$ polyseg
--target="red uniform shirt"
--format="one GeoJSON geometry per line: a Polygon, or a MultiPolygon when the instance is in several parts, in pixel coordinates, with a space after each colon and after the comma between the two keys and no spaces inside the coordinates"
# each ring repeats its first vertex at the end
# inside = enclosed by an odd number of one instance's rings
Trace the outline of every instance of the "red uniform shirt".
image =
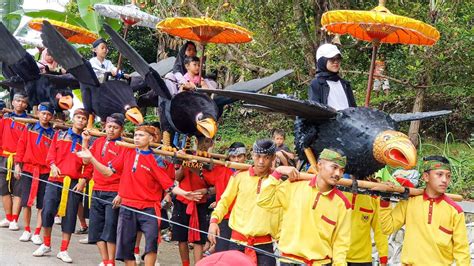
{"type": "MultiPolygon", "coordinates": [[[[214,185],[216,193],[216,203],[218,203],[221,197],[224,192],[231,177],[237,173],[235,170],[224,166],[216,165],[211,171],[203,170],[203,175],[206,182],[211,185],[214,185]]],[[[227,214],[225,215],[224,219],[229,219],[232,210],[233,202],[229,209],[227,214]]]]}
{"type": "Polygon", "coordinates": [[[168,165],[164,162],[162,158],[153,154],[151,150],[147,151],[142,151],[134,149],[127,149],[122,153],[110,162],[110,166],[117,174],[121,175],[119,190],[119,195],[122,199],[122,204],[126,206],[141,209],[153,207],[161,203],[163,191],[170,189],[173,185],[174,181],[167,173],[165,169],[168,165]]]}
{"type": "Polygon", "coordinates": [[[27,117],[26,113],[21,115],[17,115],[13,113],[5,114],[1,120],[0,118],[0,144],[2,151],[2,156],[8,157],[8,154],[4,154],[3,151],[13,153],[17,152],[17,144],[20,138],[23,131],[26,130],[26,125],[22,123],[13,121],[12,117],[27,117]]]}
{"type": "Polygon", "coordinates": [[[49,165],[53,163],[61,170],[61,177],[50,177],[49,180],[62,182],[62,180],[66,175],[73,179],[85,178],[89,180],[92,176],[93,168],[92,164],[85,165],[81,159],[75,153],[82,150],[81,144],[82,140],[78,134],[73,133],[71,129],[64,131],[59,131],[54,135],[52,143],[47,156],[46,160],[49,165]]]}
{"type": "MultiPolygon", "coordinates": [[[[108,141],[106,137],[102,137],[95,140],[90,149],[93,156],[102,164],[106,165],[115,158],[124,152],[126,148],[121,146],[116,145],[115,141],[119,139],[108,141]]],[[[93,172],[94,188],[92,189],[102,191],[109,191],[118,192],[120,181],[120,175],[114,173],[112,176],[108,177],[103,176],[99,171],[95,170],[93,172]]]]}
{"type": "Polygon", "coordinates": [[[30,124],[27,128],[27,130],[24,130],[18,142],[17,148],[17,152],[15,156],[15,162],[19,163],[23,163],[23,170],[30,173],[33,173],[35,167],[39,167],[39,174],[46,174],[50,172],[50,167],[46,160],[49,148],[50,148],[55,131],[51,127],[47,129],[42,127],[38,121],[36,124],[30,124]]]}
{"type": "MultiPolygon", "coordinates": [[[[179,187],[184,190],[187,191],[192,191],[204,188],[208,188],[209,186],[204,178],[201,178],[197,172],[199,170],[186,167],[183,167],[183,172],[184,176],[182,180],[179,182],[179,187]]],[[[177,198],[180,201],[186,204],[189,200],[188,200],[183,197],[178,195],[177,198]]],[[[196,203],[205,203],[207,200],[207,195],[206,197],[202,197],[200,201],[196,203]]]]}

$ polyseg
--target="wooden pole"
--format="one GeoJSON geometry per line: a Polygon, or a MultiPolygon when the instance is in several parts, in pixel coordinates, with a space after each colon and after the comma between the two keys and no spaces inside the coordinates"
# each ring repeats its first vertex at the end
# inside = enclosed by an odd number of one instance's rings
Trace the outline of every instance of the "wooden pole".
{"type": "Polygon", "coordinates": [[[373,85],[374,73],[376,57],[378,49],[379,44],[377,40],[373,41],[373,47],[372,52],[371,63],[369,73],[368,83],[367,87],[365,103],[365,107],[369,107],[370,104],[371,92],[373,85]]]}
{"type": "MultiPolygon", "coordinates": [[[[187,160],[193,160],[206,163],[213,163],[217,165],[223,165],[223,166],[240,170],[246,170],[251,167],[251,165],[242,163],[236,163],[228,161],[221,161],[203,157],[180,153],[160,150],[154,149],[153,152],[159,155],[165,156],[176,157],[180,159],[187,160]]],[[[358,187],[368,189],[373,189],[377,188],[377,191],[394,192],[398,193],[402,193],[405,191],[405,187],[397,186],[391,186],[381,183],[373,182],[362,180],[357,180],[358,187]]],[[[423,189],[412,188],[408,188],[410,196],[423,195],[424,191],[423,189]]],[[[342,186],[351,187],[353,182],[351,179],[340,179],[337,184],[342,186]]],[[[300,179],[305,180],[309,180],[313,178],[315,174],[304,173],[306,172],[300,172],[300,179]]],[[[456,201],[462,201],[463,199],[461,195],[453,194],[446,193],[447,196],[456,201]]],[[[124,142],[118,141],[115,143],[120,146],[131,148],[135,148],[136,146],[132,144],[124,142]]]]}
{"type": "MultiPolygon", "coordinates": [[[[34,118],[27,118],[13,117],[13,120],[23,123],[34,123],[38,122],[38,119],[34,118]]],[[[52,127],[54,128],[63,129],[67,129],[73,127],[71,126],[73,125],[60,122],[52,122],[52,127]]],[[[92,136],[99,137],[103,137],[107,135],[105,134],[107,133],[94,130],[90,130],[89,132],[92,136]]],[[[212,158],[217,159],[227,159],[227,156],[225,155],[213,153],[208,153],[212,158]]],[[[133,138],[126,137],[122,136],[122,140],[133,145],[134,141],[133,138]]],[[[154,148],[160,148],[162,145],[158,143],[151,143],[150,146],[154,148]]]]}

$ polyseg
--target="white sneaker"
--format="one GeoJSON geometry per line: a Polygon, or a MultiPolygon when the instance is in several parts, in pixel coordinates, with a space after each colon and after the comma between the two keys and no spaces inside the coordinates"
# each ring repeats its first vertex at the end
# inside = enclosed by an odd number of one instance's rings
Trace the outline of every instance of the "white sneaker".
{"type": "Polygon", "coordinates": [[[36,234],[31,237],[31,241],[36,245],[40,245],[44,243],[43,242],[39,234],[36,234]]]}
{"type": "Polygon", "coordinates": [[[88,237],[86,237],[84,238],[79,240],[79,243],[82,244],[89,244],[88,237]]]}
{"type": "Polygon", "coordinates": [[[18,231],[19,229],[18,223],[16,221],[12,221],[11,223],[10,221],[9,228],[8,226],[9,230],[14,231],[18,231]]]}
{"type": "Polygon", "coordinates": [[[10,223],[10,221],[8,221],[5,217],[4,219],[0,221],[0,227],[4,228],[9,227],[10,223]]]}
{"type": "Polygon", "coordinates": [[[31,235],[32,236],[30,232],[26,231],[24,231],[20,237],[19,240],[23,242],[27,242],[31,239],[31,235]]]}
{"type": "Polygon", "coordinates": [[[38,249],[33,252],[33,256],[38,257],[44,256],[47,253],[51,252],[51,247],[45,246],[47,245],[42,244],[38,249]]]}
{"type": "Polygon", "coordinates": [[[55,216],[54,220],[54,224],[60,225],[61,223],[61,217],[57,216],[55,216]]]}
{"type": "Polygon", "coordinates": [[[72,263],[72,260],[67,251],[61,251],[57,254],[57,258],[63,261],[64,262],[68,263],[72,263]]]}
{"type": "Polygon", "coordinates": [[[98,266],[106,266],[102,261],[98,266]]]}

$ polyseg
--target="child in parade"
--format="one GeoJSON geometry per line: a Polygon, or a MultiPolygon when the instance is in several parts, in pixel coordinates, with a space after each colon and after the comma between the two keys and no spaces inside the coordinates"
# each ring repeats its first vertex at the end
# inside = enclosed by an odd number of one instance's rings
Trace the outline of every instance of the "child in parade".
{"type": "Polygon", "coordinates": [[[46,185],[44,181],[48,180],[50,169],[49,164],[45,161],[55,132],[50,123],[54,113],[54,108],[49,102],[43,102],[38,107],[38,115],[39,121],[33,124],[29,124],[26,131],[24,130],[17,146],[17,153],[15,157],[15,177],[18,181],[22,177],[22,188],[21,205],[23,208],[24,223],[25,229],[19,240],[24,242],[31,241],[37,245],[41,245],[43,242],[40,236],[41,227],[42,225],[41,216],[46,185]],[[30,226],[31,216],[31,208],[36,199],[37,217],[36,227],[33,235],[30,226]],[[24,172],[26,176],[21,177],[24,172]]]}
{"type": "MultiPolygon", "coordinates": [[[[212,205],[216,206],[223,194],[232,175],[236,175],[239,171],[235,169],[230,168],[223,166],[216,165],[209,171],[203,169],[202,174],[207,183],[214,186],[216,195],[216,201],[212,205]]],[[[235,142],[230,145],[228,152],[228,160],[232,162],[241,163],[245,163],[246,157],[246,148],[244,144],[240,142],[235,142]]],[[[229,226],[229,220],[230,214],[232,210],[232,205],[228,212],[223,219],[219,225],[220,236],[226,239],[230,239],[232,231],[229,226]]],[[[216,238],[215,252],[228,251],[230,242],[219,238],[216,238]]]]}
{"type": "Polygon", "coordinates": [[[26,109],[28,106],[28,97],[22,93],[15,93],[12,101],[13,113],[6,113],[0,121],[0,144],[2,152],[0,159],[0,188],[0,193],[2,197],[3,208],[5,213],[6,218],[0,221],[0,227],[7,227],[11,230],[15,231],[19,230],[18,219],[21,209],[21,183],[22,179],[16,180],[13,176],[14,157],[17,150],[17,144],[22,134],[27,128],[24,123],[14,121],[13,118],[18,117],[27,118],[26,109]]]}
{"type": "Polygon", "coordinates": [[[273,132],[272,137],[277,147],[275,166],[281,166],[279,165],[288,166],[296,166],[296,162],[295,161],[296,157],[285,144],[286,135],[284,130],[282,129],[275,129],[273,132]]]}
{"type": "Polygon", "coordinates": [[[70,242],[71,236],[76,226],[76,218],[78,209],[82,199],[82,193],[87,182],[92,176],[92,166],[84,164],[81,159],[76,156],[76,153],[82,150],[82,138],[81,134],[87,123],[88,114],[84,109],[80,108],[74,111],[72,128],[62,131],[58,131],[54,136],[46,160],[52,170],[46,188],[43,206],[42,216],[43,238],[43,244],[32,255],[38,257],[43,256],[47,253],[51,252],[51,239],[52,227],[54,223],[54,217],[58,214],[62,219],[61,225],[62,237],[61,248],[56,257],[67,263],[71,263],[72,260],[67,251],[70,242]]]}
{"type": "Polygon", "coordinates": [[[266,209],[257,205],[257,199],[262,190],[262,183],[270,178],[272,164],[275,158],[276,146],[274,142],[270,140],[259,140],[254,143],[252,157],[254,162],[253,166],[246,171],[242,171],[231,177],[227,186],[220,200],[212,214],[209,229],[209,233],[208,237],[212,244],[216,244],[216,235],[220,235],[220,230],[218,224],[222,222],[233,205],[229,220],[229,227],[232,229],[231,238],[234,242],[230,244],[229,249],[243,251],[252,258],[253,262],[259,265],[275,265],[276,261],[274,257],[265,254],[243,246],[238,244],[245,244],[265,251],[269,253],[273,253],[273,239],[277,238],[279,231],[279,224],[281,217],[281,208],[266,209]]]}
{"type": "MultiPolygon", "coordinates": [[[[172,217],[172,221],[202,231],[206,231],[208,227],[208,222],[206,218],[208,207],[207,203],[210,192],[210,185],[203,176],[200,169],[182,166],[176,172],[176,179],[181,189],[189,191],[195,191],[204,195],[199,202],[189,200],[181,196],[177,196],[174,205],[172,217]]],[[[172,241],[178,241],[180,255],[183,266],[190,266],[189,249],[188,243],[193,243],[193,253],[195,262],[199,261],[203,256],[203,249],[207,238],[204,233],[200,233],[194,230],[179,226],[173,226],[172,241]]],[[[213,144],[213,139],[201,138],[198,141],[198,150],[207,152],[213,144]]]]}
{"type": "Polygon", "coordinates": [[[402,263],[408,265],[450,265],[455,261],[457,265],[471,265],[470,253],[464,214],[461,207],[448,197],[445,193],[451,181],[451,163],[443,156],[430,156],[423,159],[422,172],[422,178],[427,183],[423,195],[415,196],[399,202],[392,210],[389,199],[383,198],[380,202],[380,220],[383,233],[388,234],[395,232],[405,225],[405,233],[401,257],[402,263]]]}
{"type": "Polygon", "coordinates": [[[330,149],[324,149],[320,154],[317,165],[318,169],[318,174],[308,181],[298,181],[299,173],[294,167],[282,166],[278,167],[262,185],[261,192],[257,199],[258,205],[263,208],[270,209],[282,207],[283,211],[278,246],[282,256],[291,259],[292,261],[282,259],[280,265],[298,265],[302,263],[306,265],[319,265],[323,264],[346,265],[346,255],[350,244],[351,222],[351,205],[343,193],[336,188],[337,181],[342,177],[346,163],[346,158],[341,152],[330,149]],[[288,176],[289,180],[282,181],[282,176],[288,176]],[[294,264],[295,259],[300,263],[294,264]]]}
{"type": "MultiPolygon", "coordinates": [[[[117,224],[118,219],[120,198],[118,194],[120,180],[120,176],[115,173],[111,177],[106,177],[94,168],[93,175],[93,191],[90,209],[90,226],[88,234],[88,242],[97,244],[102,260],[104,266],[115,265],[116,240],[117,224]],[[112,201],[113,205],[106,203],[112,201]],[[96,201],[95,197],[101,199],[96,201]]],[[[124,152],[126,148],[116,145],[116,141],[122,140],[121,139],[125,117],[120,113],[114,113],[106,118],[105,128],[106,136],[96,139],[90,147],[91,154],[102,164],[106,164],[124,152]]],[[[89,131],[84,131],[82,135],[87,147],[90,136],[89,131]]]]}
{"type": "Polygon", "coordinates": [[[195,201],[201,199],[201,194],[183,190],[178,187],[174,187],[174,181],[166,171],[163,158],[155,155],[149,146],[156,137],[157,130],[154,126],[142,125],[135,128],[134,140],[137,149],[127,149],[121,154],[112,160],[107,166],[101,163],[93,156],[89,150],[85,150],[77,155],[90,163],[104,176],[109,177],[115,173],[121,176],[118,194],[120,198],[120,205],[126,207],[120,209],[119,213],[117,233],[117,244],[116,259],[125,261],[125,265],[135,265],[134,249],[136,240],[137,230],[142,231],[145,237],[145,265],[155,265],[157,255],[159,231],[159,221],[153,216],[159,216],[163,191],[175,193],[191,201],[195,201]]]}

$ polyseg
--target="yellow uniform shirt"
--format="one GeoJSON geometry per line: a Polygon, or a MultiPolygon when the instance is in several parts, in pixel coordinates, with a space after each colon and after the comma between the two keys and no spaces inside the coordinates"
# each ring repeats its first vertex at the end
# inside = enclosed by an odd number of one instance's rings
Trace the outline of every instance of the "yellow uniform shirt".
{"type": "Polygon", "coordinates": [[[349,250],[347,254],[347,262],[360,263],[372,262],[372,251],[371,228],[373,231],[376,245],[379,255],[381,263],[387,263],[388,247],[388,236],[382,233],[379,217],[379,199],[369,195],[357,194],[346,192],[343,193],[351,203],[352,212],[351,217],[351,242],[349,250]]]}
{"type": "Polygon", "coordinates": [[[457,265],[471,265],[468,240],[464,214],[460,206],[445,195],[432,199],[425,194],[420,196],[410,197],[408,200],[400,201],[392,211],[389,202],[381,201],[380,219],[382,230],[385,234],[390,234],[398,230],[404,225],[406,225],[404,240],[401,257],[402,263],[412,265],[451,265],[454,259],[457,265]]]}
{"type": "Polygon", "coordinates": [[[320,192],[316,185],[316,178],[310,181],[291,182],[287,181],[283,182],[275,177],[279,173],[275,173],[264,182],[261,193],[258,197],[258,205],[265,208],[274,208],[283,207],[283,216],[278,246],[283,255],[309,264],[316,265],[328,263],[332,261],[333,265],[346,265],[346,255],[350,245],[351,219],[350,203],[340,190],[335,188],[327,192],[320,192]]]}
{"type": "Polygon", "coordinates": [[[281,208],[265,209],[257,206],[257,197],[260,192],[263,180],[268,179],[268,176],[263,177],[255,176],[252,167],[248,171],[240,172],[236,175],[231,177],[227,186],[211,216],[211,221],[220,222],[228,212],[230,206],[234,203],[229,220],[229,227],[234,230],[246,236],[261,236],[270,235],[274,238],[277,238],[279,223],[281,216],[281,208]]]}

